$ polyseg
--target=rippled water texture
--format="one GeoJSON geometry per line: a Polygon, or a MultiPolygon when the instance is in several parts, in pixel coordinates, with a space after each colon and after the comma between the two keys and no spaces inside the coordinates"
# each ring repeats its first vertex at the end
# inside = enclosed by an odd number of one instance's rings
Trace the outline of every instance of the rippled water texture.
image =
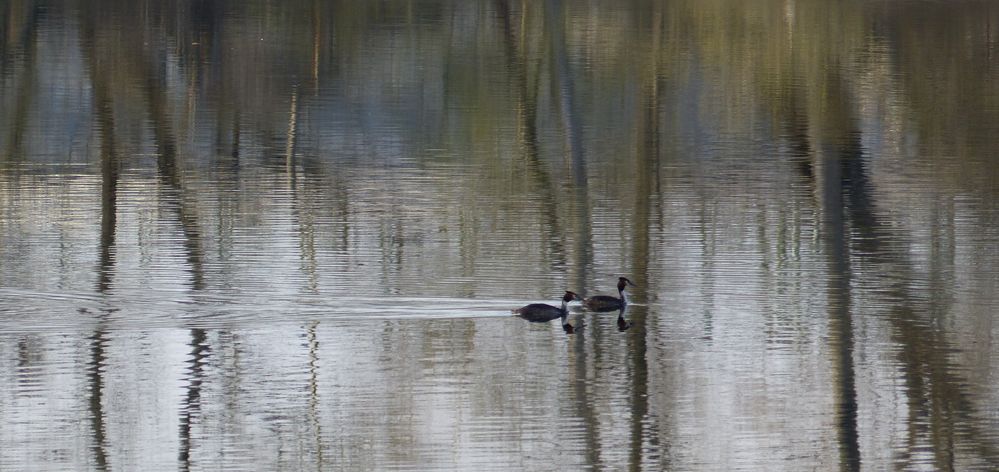
{"type": "Polygon", "coordinates": [[[978,1],[604,1],[578,2],[74,1],[0,1],[0,470],[675,470],[679,471],[994,470],[999,467],[999,294],[999,6],[978,1]],[[509,311],[532,302],[556,303],[565,291],[614,295],[619,275],[635,281],[626,312],[589,313],[573,302],[565,322],[529,323],[509,311]]]}

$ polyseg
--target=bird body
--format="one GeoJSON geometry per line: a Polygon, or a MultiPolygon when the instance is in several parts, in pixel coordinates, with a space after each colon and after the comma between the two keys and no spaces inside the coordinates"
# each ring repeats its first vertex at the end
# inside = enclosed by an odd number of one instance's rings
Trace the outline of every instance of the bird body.
{"type": "Polygon", "coordinates": [[[620,298],[606,295],[599,295],[587,298],[583,301],[583,305],[588,309],[592,311],[601,312],[620,310],[627,305],[627,301],[626,288],[628,285],[635,286],[635,284],[625,277],[619,277],[617,286],[620,298]]]}
{"type": "Polygon", "coordinates": [[[511,311],[516,315],[526,320],[533,322],[547,322],[559,318],[567,317],[567,303],[573,300],[582,300],[576,293],[570,291],[566,291],[562,299],[561,307],[556,307],[551,305],[540,303],[530,304],[511,311]]]}

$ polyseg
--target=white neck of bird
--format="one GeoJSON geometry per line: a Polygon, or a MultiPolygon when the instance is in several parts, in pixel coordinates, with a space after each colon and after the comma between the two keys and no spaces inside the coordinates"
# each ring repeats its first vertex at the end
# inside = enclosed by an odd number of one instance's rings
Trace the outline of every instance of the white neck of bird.
{"type": "Polygon", "coordinates": [[[564,313],[567,309],[567,302],[564,298],[561,303],[561,309],[564,313]]]}
{"type": "Polygon", "coordinates": [[[627,300],[626,289],[620,289],[619,292],[622,303],[623,304],[627,304],[627,300]]]}

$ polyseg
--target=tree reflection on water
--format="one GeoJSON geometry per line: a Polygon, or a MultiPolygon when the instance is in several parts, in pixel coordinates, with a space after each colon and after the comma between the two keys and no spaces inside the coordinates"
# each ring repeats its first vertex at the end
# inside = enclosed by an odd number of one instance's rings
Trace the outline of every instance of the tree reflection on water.
{"type": "Polygon", "coordinates": [[[992,320],[998,290],[995,137],[999,132],[999,94],[992,20],[999,14],[988,2],[837,4],[819,1],[537,2],[67,2],[12,0],[0,8],[0,322],[0,349],[10,351],[0,403],[12,406],[0,435],[13,441],[0,464],[26,469],[56,455],[67,468],[127,468],[169,436],[170,458],[147,457],[153,468],[200,468],[220,460],[271,468],[373,468],[410,467],[733,469],[984,468],[999,461],[992,320]],[[636,274],[635,304],[615,318],[579,312],[558,337],[482,315],[522,299],[547,298],[564,290],[594,291],[619,273],[636,274]],[[83,391],[84,404],[50,412],[22,402],[39,384],[48,395],[83,391]],[[88,424],[85,450],[27,417],[88,424]],[[178,391],[128,389],[138,377],[178,391]],[[532,438],[561,434],[559,448],[533,445],[532,438]],[[532,370],[535,359],[558,360],[559,370],[532,370]],[[62,330],[74,331],[81,350],[60,343],[62,330]],[[449,457],[440,450],[456,442],[463,446],[449,457]]]}

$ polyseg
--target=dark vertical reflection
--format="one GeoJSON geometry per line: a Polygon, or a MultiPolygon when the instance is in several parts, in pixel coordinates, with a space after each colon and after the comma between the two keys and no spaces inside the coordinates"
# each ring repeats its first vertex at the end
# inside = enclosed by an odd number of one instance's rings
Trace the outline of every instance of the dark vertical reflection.
{"type": "Polygon", "coordinates": [[[109,91],[109,86],[105,78],[104,71],[98,71],[94,50],[94,40],[90,23],[87,23],[84,32],[87,37],[84,42],[94,93],[94,105],[101,145],[100,159],[101,177],[101,206],[98,292],[104,294],[110,289],[114,263],[115,238],[117,225],[117,190],[119,178],[119,165],[117,152],[115,148],[113,111],[109,91]]]}
{"type": "MultiPolygon", "coordinates": [[[[843,270],[849,271],[850,252],[855,251],[886,274],[904,274],[891,281],[885,295],[894,306],[890,315],[895,343],[901,348],[900,356],[904,369],[909,410],[909,449],[898,458],[902,464],[917,465],[922,459],[913,456],[913,452],[926,452],[918,443],[926,436],[932,444],[933,466],[938,470],[955,470],[954,460],[958,443],[966,445],[987,463],[999,463],[999,452],[994,445],[980,438],[988,437],[977,425],[973,406],[964,390],[966,381],[955,374],[949,360],[952,350],[951,343],[944,332],[921,320],[922,310],[912,305],[913,296],[901,280],[917,280],[906,254],[900,254],[887,243],[890,239],[885,223],[881,222],[877,214],[858,133],[850,133],[842,140],[834,172],[839,172],[840,202],[846,210],[845,218],[855,237],[842,242],[847,261],[843,270]]],[[[849,277],[840,283],[842,292],[849,291],[849,277]]],[[[856,416],[856,400],[854,391],[852,408],[856,416]]],[[[840,329],[853,329],[849,324],[840,329]]],[[[852,335],[848,341],[852,351],[852,335]]]]}
{"type": "MultiPolygon", "coordinates": [[[[0,78],[6,77],[5,72],[14,60],[15,55],[13,49],[23,52],[20,55],[22,63],[20,69],[24,71],[20,78],[18,91],[12,114],[12,121],[9,127],[7,158],[16,161],[21,159],[21,149],[33,102],[36,98],[37,74],[36,63],[38,43],[37,38],[39,26],[43,18],[44,6],[31,2],[31,13],[23,26],[23,30],[19,37],[16,45],[12,48],[5,47],[1,59],[4,67],[0,67],[0,78]]],[[[8,14],[13,6],[8,4],[8,14]]],[[[15,20],[11,14],[9,21],[15,20]]]]}
{"type": "Polygon", "coordinates": [[[319,370],[319,342],[316,334],[318,322],[312,322],[307,329],[307,334],[309,350],[309,415],[311,419],[316,451],[316,466],[317,470],[325,470],[324,463],[324,457],[322,419],[319,414],[321,410],[320,405],[319,382],[318,376],[319,370]]]}
{"type": "Polygon", "coordinates": [[[569,61],[564,24],[567,19],[561,0],[548,0],[546,4],[545,21],[550,38],[549,44],[551,69],[551,74],[557,86],[557,98],[560,118],[565,140],[565,151],[570,160],[572,179],[572,194],[575,205],[573,216],[574,225],[573,232],[576,236],[575,254],[578,266],[573,283],[575,287],[584,287],[591,267],[593,257],[590,206],[587,183],[587,172],[582,141],[582,128],[576,106],[572,72],[569,61]]]}
{"type": "MultiPolygon", "coordinates": [[[[822,161],[815,166],[818,171],[818,197],[822,213],[822,240],[828,260],[829,273],[827,291],[831,340],[835,352],[836,381],[833,386],[834,396],[837,400],[837,428],[842,470],[858,471],[861,463],[857,422],[858,411],[854,364],[854,335],[851,304],[851,272],[848,227],[846,220],[844,195],[848,189],[849,181],[844,178],[842,168],[852,162],[858,162],[862,158],[858,134],[851,130],[852,124],[843,90],[833,86],[829,105],[831,121],[834,127],[833,133],[843,133],[821,157],[822,161]]],[[[841,85],[837,76],[830,79],[832,85],[841,85]]]]}
{"type": "MultiPolygon", "coordinates": [[[[115,131],[109,75],[98,56],[97,40],[95,32],[97,20],[95,12],[86,13],[80,9],[80,39],[93,92],[93,107],[97,125],[96,130],[100,137],[101,205],[97,292],[106,295],[111,288],[115,262],[114,255],[117,224],[117,192],[119,176],[119,165],[115,139],[115,131]]],[[[90,404],[90,415],[93,443],[91,447],[98,470],[107,470],[108,464],[106,421],[107,416],[104,410],[104,367],[107,363],[106,352],[108,337],[106,322],[108,312],[102,309],[97,329],[90,338],[91,347],[88,377],[90,404]]]]}
{"type": "MultiPolygon", "coordinates": [[[[837,375],[834,391],[837,402],[838,439],[844,470],[859,470],[861,463],[857,418],[858,406],[854,356],[856,343],[852,300],[859,275],[857,265],[869,266],[863,271],[878,274],[873,280],[885,285],[876,287],[882,300],[891,306],[887,318],[903,372],[908,410],[908,445],[894,459],[905,468],[925,465],[928,453],[936,470],[954,470],[958,447],[971,451],[986,463],[999,463],[996,446],[981,439],[989,436],[981,427],[966,389],[967,381],[961,378],[951,363],[954,347],[945,330],[937,329],[936,312],[945,311],[940,307],[926,308],[912,301],[923,295],[913,293],[908,281],[922,279],[905,248],[909,241],[900,241],[891,224],[881,220],[876,209],[874,190],[852,110],[857,107],[847,95],[848,82],[836,74],[828,74],[825,95],[821,96],[824,128],[811,131],[820,138],[814,152],[808,142],[809,121],[796,88],[784,101],[783,128],[792,154],[799,158],[815,152],[817,161],[796,160],[801,175],[813,181],[822,214],[822,243],[828,258],[829,276],[827,295],[830,308],[830,328],[837,375]]],[[[940,300],[943,293],[936,291],[933,300],[940,300]]]]}
{"type": "Polygon", "coordinates": [[[781,126],[783,133],[782,138],[787,142],[791,159],[795,163],[797,172],[805,181],[809,185],[815,185],[813,166],[813,151],[809,139],[809,123],[807,111],[803,108],[806,99],[802,96],[803,92],[800,87],[790,86],[781,91],[785,94],[778,99],[781,116],[781,126]]]}
{"type": "Polygon", "coordinates": [[[322,41],[323,21],[325,17],[322,10],[320,0],[314,0],[312,6],[312,28],[313,32],[312,39],[312,53],[311,68],[312,74],[311,76],[313,88],[313,95],[318,95],[320,86],[320,74],[319,74],[321,58],[321,51],[323,47],[322,41]]]}
{"type": "Polygon", "coordinates": [[[860,468],[859,442],[857,430],[857,400],[853,359],[854,348],[850,286],[851,282],[849,256],[846,234],[847,230],[843,215],[842,182],[839,167],[841,156],[826,156],[819,168],[822,174],[820,178],[823,231],[823,240],[829,260],[829,279],[827,289],[827,296],[830,308],[830,330],[836,354],[836,368],[837,380],[834,386],[835,396],[838,400],[837,417],[839,442],[843,469],[854,471],[860,468]]]}
{"type": "Polygon", "coordinates": [[[192,440],[194,420],[200,416],[201,404],[201,386],[203,382],[205,365],[210,354],[210,349],[207,343],[207,335],[204,329],[190,329],[191,339],[188,345],[191,349],[190,358],[187,362],[188,366],[184,380],[187,380],[186,394],[181,403],[180,408],[179,432],[180,438],[178,457],[180,469],[187,471],[192,469],[192,451],[194,446],[192,440]]]}
{"type": "Polygon", "coordinates": [[[299,258],[301,262],[301,269],[305,276],[306,285],[304,289],[311,293],[318,293],[320,268],[317,259],[315,212],[311,200],[301,195],[303,193],[307,194],[312,190],[306,186],[310,183],[306,173],[301,179],[305,181],[300,184],[292,183],[293,213],[297,227],[297,232],[299,243],[299,258]]]}
{"type": "Polygon", "coordinates": [[[97,470],[108,470],[106,419],[103,401],[104,386],[103,369],[107,362],[105,351],[108,343],[107,332],[103,328],[98,330],[89,338],[90,344],[90,362],[87,369],[87,379],[89,394],[89,415],[92,438],[91,450],[97,470]]]}
{"type": "Polygon", "coordinates": [[[299,109],[298,102],[299,98],[298,86],[293,86],[288,122],[286,153],[286,170],[292,201],[292,215],[297,228],[299,251],[299,258],[301,262],[300,270],[304,273],[306,284],[305,290],[315,294],[318,290],[319,278],[319,266],[317,260],[315,216],[315,209],[311,197],[311,183],[315,171],[304,158],[301,164],[297,161],[296,152],[298,133],[299,109]],[[301,165],[302,171],[298,170],[301,165]]]}
{"type": "Polygon", "coordinates": [[[299,89],[296,83],[292,88],[291,97],[289,103],[288,120],[285,138],[285,148],[284,152],[285,160],[285,173],[292,183],[295,176],[294,170],[295,164],[295,155],[297,143],[298,131],[298,105],[299,89]]]}
{"type": "MultiPolygon", "coordinates": [[[[575,110],[573,80],[569,64],[564,27],[566,16],[562,3],[558,0],[548,0],[543,7],[543,18],[548,40],[548,54],[549,74],[557,92],[556,97],[561,128],[564,138],[565,153],[569,157],[572,177],[571,189],[574,206],[572,216],[573,225],[571,232],[576,238],[574,248],[575,272],[568,282],[574,287],[585,287],[592,264],[592,248],[591,225],[586,170],[581,142],[582,136],[578,117],[575,110]]],[[[572,339],[574,354],[574,371],[573,386],[577,412],[585,423],[585,445],[586,463],[597,468],[602,467],[599,421],[593,403],[588,400],[588,372],[590,364],[599,365],[599,359],[590,359],[587,350],[587,339],[591,339],[594,344],[599,344],[600,333],[595,327],[576,331],[572,339]]]]}
{"type": "Polygon", "coordinates": [[[932,465],[938,470],[955,470],[956,448],[960,445],[973,452],[986,463],[999,464],[999,450],[989,441],[982,439],[988,437],[975,419],[977,415],[966,391],[967,381],[955,372],[950,360],[955,349],[945,330],[935,327],[936,308],[923,308],[912,301],[918,298],[904,282],[921,279],[907,254],[891,244],[890,225],[880,219],[876,211],[873,190],[857,133],[850,133],[843,141],[839,169],[849,226],[855,236],[848,242],[848,249],[860,254],[883,273],[890,274],[883,294],[893,306],[889,318],[893,331],[893,339],[900,350],[899,356],[904,369],[908,407],[909,448],[896,459],[902,464],[917,466],[926,460],[923,456],[927,450],[920,442],[925,438],[931,443],[932,465]]]}
{"type": "Polygon", "coordinates": [[[861,258],[880,272],[889,275],[883,295],[894,306],[889,317],[904,369],[909,409],[909,448],[897,459],[912,466],[925,459],[915,452],[926,452],[919,443],[925,438],[930,440],[933,465],[938,470],[953,470],[957,444],[965,444],[986,462],[997,463],[997,452],[995,446],[979,439],[986,436],[974,422],[974,408],[964,391],[966,382],[955,373],[949,362],[951,343],[944,333],[920,317],[934,315],[912,304],[913,295],[903,281],[919,279],[906,253],[893,249],[889,228],[877,215],[872,187],[858,133],[845,105],[840,78],[831,78],[832,99],[827,105],[833,128],[829,152],[817,167],[823,214],[823,240],[830,258],[830,283],[831,331],[839,337],[837,345],[840,442],[846,470],[858,470],[861,462],[856,417],[858,408],[853,364],[854,342],[851,299],[854,270],[850,262],[851,258],[861,258]]]}
{"type": "MultiPolygon", "coordinates": [[[[513,79],[513,93],[517,103],[517,133],[522,149],[528,176],[538,194],[544,224],[541,228],[547,243],[552,268],[563,268],[566,262],[565,251],[563,246],[564,230],[558,217],[556,190],[550,175],[539,155],[537,104],[537,80],[532,87],[529,77],[529,67],[530,59],[522,46],[528,34],[521,29],[516,31],[513,24],[513,13],[509,0],[497,0],[496,5],[499,19],[502,25],[503,43],[507,61],[507,68],[513,79]]],[[[525,18],[530,12],[526,9],[520,12],[525,18]]],[[[526,19],[521,19],[521,25],[527,23],[526,19]]]]}
{"type": "MultiPolygon", "coordinates": [[[[145,82],[152,127],[158,151],[157,161],[160,178],[172,194],[170,204],[175,207],[184,237],[184,244],[192,278],[192,290],[201,291],[205,285],[203,265],[204,252],[198,221],[193,209],[186,202],[173,134],[170,130],[169,118],[165,108],[166,102],[159,75],[150,73],[145,82]]],[[[191,357],[186,375],[186,396],[181,405],[181,415],[179,428],[180,438],[178,460],[182,470],[191,470],[192,433],[193,418],[200,414],[200,396],[203,377],[203,366],[209,350],[206,344],[206,332],[202,329],[190,329],[191,357]]]]}
{"type": "Polygon", "coordinates": [[[168,206],[177,213],[184,239],[184,245],[192,279],[192,290],[202,290],[205,284],[204,275],[204,253],[201,232],[195,206],[188,203],[188,199],[183,185],[182,170],[178,160],[176,139],[171,126],[167,105],[164,71],[154,65],[153,58],[147,58],[141,62],[146,66],[142,68],[144,89],[149,113],[150,124],[157,150],[157,163],[158,175],[168,191],[168,206]]]}
{"type": "MultiPolygon", "coordinates": [[[[178,152],[176,138],[172,130],[165,80],[165,71],[160,59],[152,57],[140,57],[136,59],[148,110],[149,121],[157,151],[157,163],[158,177],[165,187],[168,207],[177,214],[183,236],[185,252],[191,278],[191,290],[200,291],[205,288],[204,259],[202,236],[195,206],[190,203],[184,187],[182,166],[178,161],[178,152]]],[[[189,344],[191,352],[186,373],[186,394],[180,408],[178,463],[182,470],[190,470],[192,463],[191,453],[193,448],[192,439],[193,419],[200,415],[200,399],[206,359],[210,351],[205,329],[190,329],[191,340],[189,344]]],[[[143,54],[151,56],[155,48],[151,48],[143,54]]]]}
{"type": "MultiPolygon", "coordinates": [[[[30,51],[37,36],[38,28],[44,18],[45,9],[42,3],[29,0],[25,1],[12,0],[3,2],[0,8],[0,71],[8,71],[20,52],[26,53],[30,51]],[[28,11],[26,15],[21,14],[22,11],[28,11]]],[[[0,80],[7,79],[1,73],[0,80]]]]}
{"type": "Polygon", "coordinates": [[[976,419],[981,417],[970,400],[966,391],[967,381],[955,373],[949,359],[953,354],[952,342],[946,334],[921,318],[924,314],[901,300],[909,298],[904,287],[899,286],[891,296],[900,297],[900,303],[892,311],[893,339],[901,348],[899,357],[905,368],[905,386],[908,398],[908,449],[896,459],[900,463],[914,468],[926,459],[918,457],[928,451],[921,440],[928,439],[931,444],[933,466],[938,470],[956,470],[954,462],[958,446],[973,453],[986,464],[999,464],[999,448],[989,439],[990,433],[983,430],[976,419]]]}
{"type": "MultiPolygon", "coordinates": [[[[660,134],[660,115],[663,93],[660,83],[663,78],[659,60],[662,35],[663,12],[658,2],[652,12],[650,60],[638,101],[638,148],[635,153],[637,174],[634,196],[635,200],[632,218],[633,249],[630,269],[633,277],[640,277],[635,292],[636,298],[643,301],[649,300],[649,262],[652,258],[651,245],[653,198],[659,201],[657,175],[660,164],[661,139],[660,134]]],[[[639,317],[632,315],[628,337],[631,380],[632,384],[630,401],[631,409],[629,470],[642,470],[643,455],[651,451],[658,452],[658,434],[645,430],[649,415],[649,396],[647,310],[641,310],[639,317]],[[648,439],[648,451],[644,442],[648,439]]],[[[629,329],[622,310],[618,320],[619,329],[629,329]]],[[[655,457],[647,457],[651,462],[655,457]]]]}

